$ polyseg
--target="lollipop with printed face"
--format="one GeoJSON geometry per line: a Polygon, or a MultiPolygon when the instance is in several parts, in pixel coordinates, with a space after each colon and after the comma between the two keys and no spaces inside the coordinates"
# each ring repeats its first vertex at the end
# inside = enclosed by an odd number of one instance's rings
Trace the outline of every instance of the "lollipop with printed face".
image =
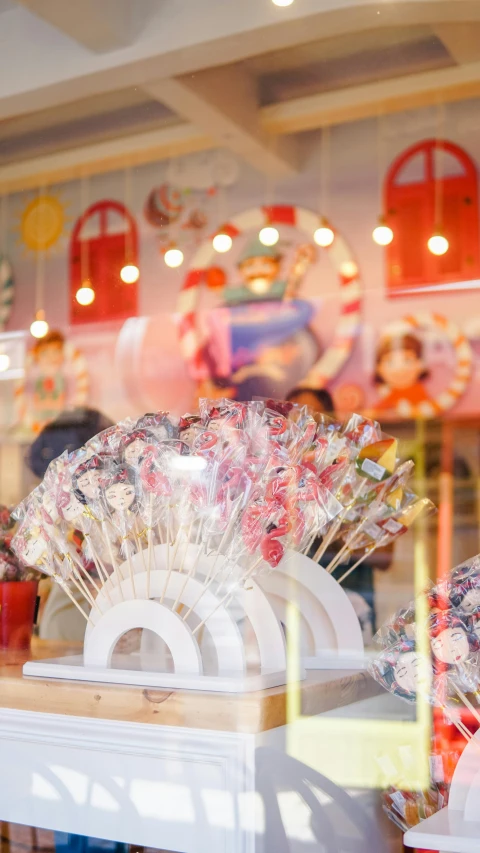
{"type": "Polygon", "coordinates": [[[421,656],[416,649],[414,641],[404,640],[384,650],[368,665],[368,670],[375,680],[386,690],[410,703],[415,702],[419,694],[424,698],[430,698],[431,670],[430,662],[421,656]]]}
{"type": "Polygon", "coordinates": [[[147,447],[152,446],[157,443],[156,439],[153,432],[143,429],[137,429],[121,437],[120,448],[122,460],[125,464],[133,467],[137,466],[147,447]]]}
{"type": "Polygon", "coordinates": [[[168,412],[158,412],[156,413],[147,413],[138,420],[135,426],[135,431],[146,431],[154,436],[157,442],[177,439],[179,430],[178,424],[174,422],[168,412]]]}
{"type": "Polygon", "coordinates": [[[480,554],[453,570],[448,585],[448,595],[451,605],[465,615],[471,617],[477,615],[480,611],[480,554]]]}
{"type": "Polygon", "coordinates": [[[431,648],[434,658],[435,671],[441,674],[448,673],[449,678],[466,690],[477,690],[480,676],[479,663],[479,640],[468,621],[462,619],[451,610],[444,611],[440,610],[431,615],[429,628],[431,648]]]}
{"type": "Polygon", "coordinates": [[[82,461],[80,465],[76,466],[72,475],[72,487],[77,498],[82,504],[87,505],[98,500],[100,492],[100,483],[101,479],[104,474],[107,461],[98,455],[94,455],[86,460],[82,461]]]}

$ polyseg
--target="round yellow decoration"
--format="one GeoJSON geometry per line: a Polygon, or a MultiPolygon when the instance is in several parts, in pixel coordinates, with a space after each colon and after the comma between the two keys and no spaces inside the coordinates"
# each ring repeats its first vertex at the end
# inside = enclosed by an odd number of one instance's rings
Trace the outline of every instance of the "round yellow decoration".
{"type": "Polygon", "coordinates": [[[30,251],[45,251],[49,249],[59,240],[62,235],[65,223],[64,205],[53,195],[45,194],[36,197],[27,205],[21,216],[21,239],[30,251]]]}

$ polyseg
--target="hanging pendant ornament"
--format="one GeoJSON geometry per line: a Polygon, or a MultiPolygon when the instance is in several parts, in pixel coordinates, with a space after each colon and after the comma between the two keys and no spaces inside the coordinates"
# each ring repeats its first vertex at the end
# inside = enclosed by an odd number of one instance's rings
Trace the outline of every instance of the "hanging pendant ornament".
{"type": "Polygon", "coordinates": [[[259,235],[259,239],[262,244],[267,247],[271,247],[277,244],[279,240],[280,236],[278,229],[271,225],[267,225],[260,230],[259,235]]]}
{"type": "Polygon", "coordinates": [[[177,268],[181,266],[184,260],[184,255],[182,251],[176,244],[172,243],[167,249],[164,254],[164,260],[166,265],[172,269],[177,268]]]}
{"type": "Polygon", "coordinates": [[[319,227],[315,231],[313,236],[316,244],[323,248],[327,248],[332,245],[335,238],[335,234],[327,218],[322,217],[319,227]]]}
{"type": "Polygon", "coordinates": [[[92,304],[95,299],[95,292],[93,288],[89,279],[86,279],[82,284],[80,288],[76,291],[76,301],[82,306],[87,306],[92,304]]]}
{"type": "Polygon", "coordinates": [[[373,231],[372,236],[375,243],[380,246],[388,246],[392,241],[394,236],[394,232],[388,224],[384,216],[380,216],[377,225],[373,231]]]}
{"type": "Polygon", "coordinates": [[[440,256],[445,255],[449,248],[449,242],[440,229],[436,229],[435,233],[429,238],[428,243],[428,247],[430,252],[436,256],[440,256]]]}
{"type": "Polygon", "coordinates": [[[232,238],[229,233],[227,233],[224,226],[214,235],[212,243],[213,247],[218,253],[226,253],[232,248],[233,242],[232,238]]]}
{"type": "Polygon", "coordinates": [[[38,339],[43,338],[46,336],[49,330],[49,325],[45,318],[45,312],[43,309],[39,309],[36,313],[33,322],[31,323],[30,330],[32,336],[38,339]]]}
{"type": "Polygon", "coordinates": [[[139,278],[140,273],[139,269],[136,264],[130,263],[126,263],[122,268],[120,272],[120,277],[123,283],[128,284],[132,284],[136,282],[139,278]]]}

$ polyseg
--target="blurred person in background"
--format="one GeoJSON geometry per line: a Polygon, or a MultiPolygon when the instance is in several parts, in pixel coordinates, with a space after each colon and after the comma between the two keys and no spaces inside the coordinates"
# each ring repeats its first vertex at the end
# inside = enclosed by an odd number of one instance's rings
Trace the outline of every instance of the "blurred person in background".
{"type": "MultiPolygon", "coordinates": [[[[97,410],[85,408],[76,408],[61,412],[57,418],[45,426],[31,446],[27,463],[33,474],[40,479],[43,478],[50,463],[65,451],[72,452],[79,449],[90,439],[114,423],[97,410]]],[[[39,635],[41,639],[76,641],[83,640],[85,629],[85,621],[74,605],[60,587],[49,579],[41,581],[40,590],[41,602],[39,614],[39,635]]],[[[72,590],[80,605],[84,605],[84,598],[72,590]]]]}
{"type": "MultiPolygon", "coordinates": [[[[391,566],[393,554],[393,545],[383,549],[379,549],[374,553],[356,569],[352,573],[343,585],[352,603],[360,623],[365,643],[369,643],[377,629],[376,622],[374,584],[374,569],[385,571],[391,566]]],[[[314,413],[330,415],[334,418],[334,402],[328,390],[303,387],[298,387],[289,393],[287,400],[301,406],[308,406],[314,413]]],[[[356,561],[359,557],[352,555],[348,560],[338,565],[333,572],[333,576],[338,580],[356,561]]],[[[327,566],[338,551],[340,544],[334,542],[326,551],[322,558],[322,564],[327,566]]],[[[322,540],[317,538],[310,549],[309,556],[313,558],[322,540]]]]}

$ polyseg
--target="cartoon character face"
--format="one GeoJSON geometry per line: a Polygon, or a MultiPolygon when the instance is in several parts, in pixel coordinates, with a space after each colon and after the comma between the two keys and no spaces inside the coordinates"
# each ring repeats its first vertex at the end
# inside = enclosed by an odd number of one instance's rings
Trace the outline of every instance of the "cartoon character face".
{"type": "Polygon", "coordinates": [[[436,637],[431,638],[431,646],[435,657],[443,663],[450,665],[456,665],[462,663],[468,658],[470,651],[467,635],[465,630],[460,626],[455,626],[444,630],[436,637]]]}
{"type": "Polygon", "coordinates": [[[260,256],[256,257],[251,257],[242,261],[239,267],[246,286],[255,294],[267,293],[270,289],[273,283],[279,278],[280,270],[280,260],[278,259],[266,256],[260,256]]]}
{"type": "Polygon", "coordinates": [[[475,612],[480,609],[480,587],[476,588],[468,591],[462,600],[461,604],[461,608],[465,613],[471,614],[475,612]]]}
{"type": "Polygon", "coordinates": [[[114,510],[125,511],[129,509],[135,500],[135,491],[134,486],[127,482],[128,483],[116,483],[108,487],[105,492],[106,498],[109,504],[114,510]]]}
{"type": "Polygon", "coordinates": [[[80,490],[85,496],[87,498],[93,500],[98,496],[99,490],[99,481],[101,476],[101,472],[96,470],[86,470],[81,476],[77,478],[77,485],[80,490]]]}
{"type": "Polygon", "coordinates": [[[55,503],[55,498],[50,491],[46,490],[43,494],[42,499],[42,503],[45,510],[53,521],[58,517],[57,509],[55,503]]]}
{"type": "Polygon", "coordinates": [[[420,659],[418,655],[414,650],[410,652],[406,652],[400,655],[394,669],[394,676],[397,684],[405,693],[414,694],[417,692],[419,684],[419,671],[420,659]]]}
{"type": "Polygon", "coordinates": [[[413,350],[400,347],[385,353],[381,358],[377,366],[377,373],[386,385],[394,389],[407,389],[416,383],[425,370],[425,365],[423,361],[413,350]]]}
{"type": "Polygon", "coordinates": [[[138,463],[139,458],[142,456],[145,449],[147,445],[144,441],[139,438],[137,438],[126,447],[124,455],[125,460],[129,465],[134,466],[138,463]]]}
{"type": "Polygon", "coordinates": [[[27,540],[22,556],[25,563],[32,565],[36,564],[46,555],[47,549],[47,544],[45,539],[40,536],[32,536],[27,540]]]}
{"type": "Polygon", "coordinates": [[[73,493],[69,493],[69,501],[66,505],[62,506],[61,512],[63,517],[66,521],[73,521],[77,518],[83,513],[84,507],[73,493]]]}
{"type": "Polygon", "coordinates": [[[63,345],[59,342],[49,342],[38,348],[36,358],[39,368],[42,373],[52,373],[56,372],[62,367],[64,359],[64,352],[63,345]]]}

